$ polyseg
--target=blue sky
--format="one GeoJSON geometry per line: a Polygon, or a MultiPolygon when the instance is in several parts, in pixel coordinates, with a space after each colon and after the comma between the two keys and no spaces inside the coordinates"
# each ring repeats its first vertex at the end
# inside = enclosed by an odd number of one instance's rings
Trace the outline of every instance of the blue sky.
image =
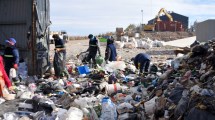
{"type": "Polygon", "coordinates": [[[141,10],[143,10],[143,21],[145,24],[149,20],[155,17],[160,9],[160,8],[164,8],[168,11],[172,11],[189,17],[189,24],[193,24],[194,20],[201,21],[208,19],[215,19],[215,0],[50,0],[51,8],[50,6],[51,14],[51,22],[52,20],[51,30],[54,31],[64,30],[68,31],[69,35],[87,35],[91,33],[94,34],[98,34],[108,32],[115,31],[116,27],[123,27],[124,29],[130,24],[134,24],[139,25],[142,21],[142,15],[141,10]]]}

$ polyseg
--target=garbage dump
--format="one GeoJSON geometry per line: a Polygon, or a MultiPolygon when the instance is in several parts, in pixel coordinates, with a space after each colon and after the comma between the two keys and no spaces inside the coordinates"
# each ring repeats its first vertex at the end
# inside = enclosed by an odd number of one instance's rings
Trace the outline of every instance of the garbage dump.
{"type": "MultiPolygon", "coordinates": [[[[215,120],[215,55],[214,51],[215,45],[215,41],[209,41],[209,43],[194,45],[187,54],[180,55],[174,59],[168,59],[165,64],[157,65],[152,63],[149,72],[139,74],[132,62],[120,61],[110,62],[103,67],[99,66],[98,69],[89,68],[87,65],[83,66],[70,62],[67,63],[67,68],[70,74],[70,78],[59,79],[55,80],[51,77],[38,78],[34,76],[32,77],[26,77],[25,72],[21,75],[23,76],[20,84],[16,86],[16,99],[19,99],[16,110],[4,113],[2,117],[5,120],[31,120],[29,119],[38,120],[108,120],[159,120],[163,119],[168,120],[215,120]]],[[[5,100],[1,98],[0,103],[4,104],[5,100]]],[[[22,69],[24,69],[19,71],[25,71],[24,66],[22,69]]]]}

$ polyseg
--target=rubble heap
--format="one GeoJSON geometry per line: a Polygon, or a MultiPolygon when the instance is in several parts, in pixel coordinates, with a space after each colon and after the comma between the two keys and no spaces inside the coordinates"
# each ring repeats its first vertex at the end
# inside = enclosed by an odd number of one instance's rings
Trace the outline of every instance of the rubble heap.
{"type": "Polygon", "coordinates": [[[91,69],[89,74],[87,66],[82,66],[87,71],[82,71],[82,75],[78,69],[78,65],[71,63],[68,66],[68,70],[71,74],[71,78],[65,79],[54,80],[50,78],[37,79],[36,77],[29,77],[22,83],[24,84],[17,87],[17,99],[20,99],[17,110],[5,113],[3,116],[5,119],[10,118],[14,120],[19,118],[26,119],[41,119],[54,120],[58,118],[60,120],[103,120],[107,119],[112,120],[145,120],[152,119],[157,120],[161,119],[172,120],[215,120],[215,50],[215,41],[210,41],[207,43],[193,46],[193,48],[185,54],[174,59],[170,59],[164,64],[152,64],[148,73],[139,74],[133,65],[128,61],[117,61],[98,67],[100,69],[91,69]]]}

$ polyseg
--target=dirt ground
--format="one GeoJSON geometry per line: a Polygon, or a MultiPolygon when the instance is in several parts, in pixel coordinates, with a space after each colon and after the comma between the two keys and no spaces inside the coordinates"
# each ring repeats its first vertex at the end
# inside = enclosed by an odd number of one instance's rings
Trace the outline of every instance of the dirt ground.
{"type": "MultiPolygon", "coordinates": [[[[166,46],[164,47],[157,47],[146,50],[147,49],[141,49],[137,48],[131,49],[125,48],[121,49],[117,49],[117,54],[121,56],[122,56],[123,59],[130,59],[139,53],[144,52],[145,52],[152,56],[152,61],[155,62],[163,61],[170,57],[175,57],[173,53],[173,51],[175,48],[176,47],[166,46]]],[[[77,58],[75,56],[81,52],[86,51],[88,47],[88,40],[75,40],[71,41],[68,41],[70,42],[66,43],[67,56],[67,60],[73,60],[77,58]]],[[[51,44],[50,47],[50,58],[53,58],[54,56],[54,44],[51,44]]],[[[99,48],[101,48],[101,52],[103,57],[105,56],[105,52],[106,46],[104,45],[99,48]]]]}
{"type": "Polygon", "coordinates": [[[181,39],[189,37],[195,36],[195,33],[193,32],[141,32],[141,37],[144,37],[149,38],[153,40],[157,40],[168,41],[179,39],[181,39]]]}

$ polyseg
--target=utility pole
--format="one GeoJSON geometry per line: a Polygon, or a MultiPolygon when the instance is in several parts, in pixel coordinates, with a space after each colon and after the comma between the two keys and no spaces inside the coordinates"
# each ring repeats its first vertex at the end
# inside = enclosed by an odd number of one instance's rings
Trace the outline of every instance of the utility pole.
{"type": "Polygon", "coordinates": [[[142,25],[143,23],[143,10],[141,10],[142,16],[142,25]]]}
{"type": "Polygon", "coordinates": [[[141,28],[143,31],[143,10],[141,10],[142,15],[142,19],[141,28]]]}

